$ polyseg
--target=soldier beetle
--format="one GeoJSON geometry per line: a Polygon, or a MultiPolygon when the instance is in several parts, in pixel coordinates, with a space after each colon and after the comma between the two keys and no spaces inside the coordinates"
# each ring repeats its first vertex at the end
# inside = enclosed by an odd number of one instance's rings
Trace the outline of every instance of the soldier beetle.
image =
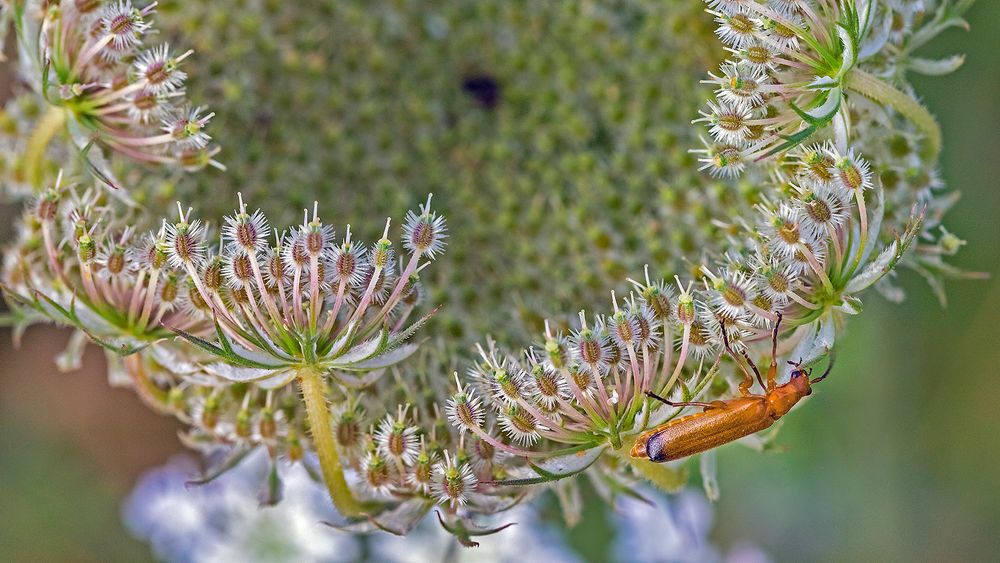
{"type": "Polygon", "coordinates": [[[789,412],[798,401],[812,393],[811,386],[825,379],[832,368],[833,360],[821,376],[811,379],[812,368],[801,369],[801,363],[788,362],[795,367],[788,382],[780,385],[776,384],[777,366],[776,357],[778,330],[781,320],[780,312],[772,333],[772,359],[765,384],[757,367],[742,349],[741,354],[752,369],[765,393],[751,394],[753,379],[730,345],[724,328],[722,332],[726,349],[744,372],[745,378],[739,386],[740,397],[710,402],[673,402],[651,392],[645,394],[672,407],[703,407],[703,411],[673,420],[648,431],[638,437],[631,451],[631,457],[644,458],[657,463],[680,459],[739,439],[768,428],[778,419],[789,412]]]}

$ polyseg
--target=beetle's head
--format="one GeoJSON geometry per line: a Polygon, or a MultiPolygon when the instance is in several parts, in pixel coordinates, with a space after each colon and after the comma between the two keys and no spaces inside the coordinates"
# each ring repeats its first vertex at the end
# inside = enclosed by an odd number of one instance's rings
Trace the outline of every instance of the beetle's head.
{"type": "Polygon", "coordinates": [[[834,352],[831,348],[829,364],[822,375],[811,379],[812,372],[812,368],[803,368],[801,360],[797,362],[789,361],[788,363],[794,367],[790,377],[790,383],[804,396],[811,394],[811,385],[822,381],[828,376],[832,369],[834,361],[834,352]]]}
{"type": "Polygon", "coordinates": [[[800,365],[796,365],[790,376],[789,384],[795,389],[798,395],[803,397],[810,395],[812,391],[810,379],[811,369],[807,368],[803,369],[800,365]]]}

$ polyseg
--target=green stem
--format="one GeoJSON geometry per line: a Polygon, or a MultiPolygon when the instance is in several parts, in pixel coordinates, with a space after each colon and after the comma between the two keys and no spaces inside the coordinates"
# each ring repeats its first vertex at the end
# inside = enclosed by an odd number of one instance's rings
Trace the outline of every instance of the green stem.
{"type": "Polygon", "coordinates": [[[307,412],[313,444],[319,459],[321,470],[331,499],[338,510],[344,517],[356,517],[361,515],[361,507],[353,495],[346,482],[335,440],[330,412],[325,391],[325,386],[321,372],[314,368],[304,368],[297,374],[307,412]]]}
{"type": "Polygon", "coordinates": [[[844,278],[845,280],[849,280],[857,270],[859,266],[867,245],[868,235],[868,229],[867,212],[863,192],[856,189],[855,194],[859,212],[860,224],[860,233],[859,242],[855,256],[850,268],[844,278]]]}
{"type": "Polygon", "coordinates": [[[925,135],[926,143],[924,150],[924,156],[932,162],[936,161],[940,153],[942,141],[942,135],[940,127],[933,115],[918,101],[875,76],[855,67],[848,75],[845,86],[879,103],[887,105],[898,111],[915,125],[925,135]]]}
{"type": "Polygon", "coordinates": [[[45,150],[53,138],[62,128],[66,121],[68,112],[63,108],[55,106],[51,106],[37,123],[27,143],[24,155],[24,167],[25,179],[37,190],[41,187],[42,179],[42,167],[45,150]]]}

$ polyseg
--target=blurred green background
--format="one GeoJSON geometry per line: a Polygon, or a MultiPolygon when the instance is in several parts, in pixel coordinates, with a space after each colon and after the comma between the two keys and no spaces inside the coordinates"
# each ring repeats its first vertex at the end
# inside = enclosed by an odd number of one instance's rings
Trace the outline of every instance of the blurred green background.
{"type": "MultiPolygon", "coordinates": [[[[943,309],[922,279],[906,271],[899,279],[909,295],[904,305],[892,305],[870,293],[864,312],[841,342],[835,371],[809,402],[790,417],[781,432],[782,453],[759,455],[739,446],[724,447],[719,454],[721,498],[711,539],[724,547],[743,539],[757,544],[777,560],[996,560],[1000,551],[1000,223],[1000,52],[995,25],[1000,25],[1000,1],[980,0],[968,14],[972,31],[951,30],[930,46],[931,53],[967,52],[966,64],[951,76],[914,79],[922,98],[942,122],[946,142],[942,165],[945,182],[964,196],[948,216],[948,225],[969,244],[955,260],[963,269],[990,272],[989,281],[952,282],[948,288],[949,305],[943,309]]],[[[129,392],[107,388],[99,354],[90,351],[83,372],[56,374],[50,352],[63,346],[68,334],[54,329],[30,329],[21,350],[14,352],[7,333],[0,334],[0,561],[57,561],[142,560],[150,557],[145,546],[129,538],[119,520],[120,503],[142,471],[163,463],[180,446],[175,437],[176,423],[147,412],[129,392]]],[[[596,562],[607,557],[610,512],[593,501],[582,523],[568,534],[581,555],[596,562]]]]}

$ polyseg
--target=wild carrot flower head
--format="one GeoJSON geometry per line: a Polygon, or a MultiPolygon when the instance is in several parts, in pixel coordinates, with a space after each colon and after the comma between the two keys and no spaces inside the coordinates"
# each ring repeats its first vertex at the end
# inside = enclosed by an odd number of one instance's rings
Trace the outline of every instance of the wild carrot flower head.
{"type": "MultiPolygon", "coordinates": [[[[177,333],[219,359],[208,371],[234,382],[257,382],[268,387],[280,387],[292,379],[301,365],[314,365],[344,382],[359,384],[364,380],[350,374],[378,369],[407,357],[416,347],[404,342],[423,319],[408,328],[404,323],[413,308],[401,303],[410,278],[422,268],[421,260],[430,248],[415,248],[397,281],[389,285],[380,274],[392,264],[389,258],[388,221],[383,236],[370,255],[350,254],[353,258],[369,258],[362,270],[373,273],[367,284],[357,284],[358,277],[338,269],[337,260],[345,257],[343,250],[355,244],[347,233],[341,247],[334,246],[334,228],[320,219],[317,203],[301,224],[275,236],[271,246],[267,219],[259,210],[250,215],[241,197],[235,213],[225,218],[219,249],[207,247],[204,227],[178,204],[179,220],[165,229],[170,263],[189,277],[218,330],[218,342],[212,343],[181,330],[177,333]]],[[[439,228],[444,229],[444,218],[438,218],[439,228]]]]}
{"type": "MultiPolygon", "coordinates": [[[[361,80],[348,72],[337,88],[290,82],[305,116],[311,98],[358,126],[343,136],[336,125],[293,135],[263,109],[286,103],[262,103],[241,83],[226,82],[227,112],[255,117],[243,164],[235,180],[262,208],[303,195],[258,182],[260,174],[292,179],[318,171],[328,185],[337,174],[376,176],[371,194],[343,193],[337,212],[385,204],[381,185],[442,183],[466,235],[445,287],[424,291],[424,268],[444,251],[450,232],[430,199],[379,233],[333,225],[317,203],[304,210],[301,223],[282,230],[242,199],[222,222],[200,220],[215,203],[178,184],[177,196],[196,203],[159,223],[122,209],[102,191],[54,184],[35,201],[19,227],[19,241],[5,262],[4,290],[25,318],[57,318],[115,352],[109,364],[146,400],[190,425],[184,442],[203,451],[226,445],[231,453],[219,470],[263,444],[273,462],[267,483],[279,482],[278,458],[307,463],[336,450],[343,483],[361,499],[370,518],[348,521],[347,529],[407,531],[436,506],[442,524],[464,542],[477,533],[472,517],[500,512],[550,486],[570,518],[579,509],[573,476],[588,473],[602,495],[628,490],[638,477],[675,487],[685,476],[674,467],[635,462],[627,453],[640,432],[684,413],[647,398],[648,391],[677,402],[730,399],[750,378],[749,362],[769,362],[772,331],[779,333],[778,370],[790,359],[807,365],[829,352],[846,317],[862,310],[861,293],[872,285],[896,299],[890,276],[903,265],[939,279],[963,241],[937,223],[947,204],[937,172],[935,126],[900,77],[931,64],[910,55],[910,48],[956,22],[953,10],[920,17],[904,2],[708,0],[706,4],[728,58],[704,79],[712,97],[700,111],[684,105],[696,90],[686,64],[700,66],[707,50],[677,48],[706,33],[688,25],[679,40],[666,32],[693,17],[690,6],[636,7],[641,19],[601,11],[599,26],[586,13],[553,28],[553,49],[510,50],[510,58],[480,83],[493,84],[491,102],[448,98],[449,118],[443,121],[416,85],[412,97],[379,74],[402,75],[381,49],[343,49],[344,67],[366,69],[361,80]],[[447,343],[439,356],[413,358],[412,334],[425,320],[409,321],[423,298],[441,294],[453,304],[447,343]],[[564,28],[579,33],[581,24],[594,27],[588,64],[616,72],[581,72],[558,47],[564,28]],[[509,338],[509,348],[487,338],[472,361],[454,351],[485,326],[509,338]],[[656,121],[679,112],[704,126],[705,146],[683,153],[697,134],[656,121]],[[273,168],[259,167],[260,153],[280,139],[302,151],[273,168]],[[623,294],[621,278],[649,261],[644,277],[623,294]],[[551,113],[519,111],[546,97],[559,100],[551,113]],[[616,282],[609,305],[595,304],[595,295],[616,282]],[[677,54],[648,60],[643,44],[677,54]],[[532,346],[523,326],[544,324],[532,346]],[[405,119],[371,119],[383,111],[403,111],[405,119]],[[374,244],[357,241],[357,233],[375,234],[374,244]],[[311,387],[300,374],[317,375],[311,387]]],[[[196,167],[214,163],[207,128],[213,113],[187,104],[184,79],[198,61],[165,45],[149,48],[151,6],[68,2],[47,14],[40,43],[55,55],[38,90],[87,134],[79,138],[138,160],[196,167]]],[[[210,69],[230,49],[205,52],[210,69]]],[[[310,22],[283,19],[280,28],[305,29],[310,22]]],[[[211,15],[225,1],[189,7],[211,15]]],[[[417,22],[437,19],[394,7],[417,22]]],[[[304,63],[315,76],[323,63],[319,57],[304,63]]],[[[531,9],[558,21],[545,3],[531,9]]],[[[296,216],[269,215],[279,223],[298,222],[296,216]]],[[[417,55],[413,67],[437,72],[417,55]]],[[[221,46],[219,36],[206,34],[205,45],[221,46]]],[[[434,44],[411,42],[439,55],[434,44]]]]}
{"type": "Polygon", "coordinates": [[[451,456],[448,451],[444,451],[444,461],[437,463],[434,467],[432,484],[431,488],[432,492],[439,503],[448,505],[452,508],[466,504],[468,492],[476,486],[476,479],[467,463],[461,463],[457,460],[457,456],[451,456]]]}
{"type": "Polygon", "coordinates": [[[53,107],[60,119],[71,118],[77,148],[105,183],[117,186],[114,176],[101,158],[89,154],[95,143],[106,150],[140,162],[171,165],[191,171],[209,165],[222,168],[213,158],[219,148],[211,146],[205,127],[213,115],[198,108],[189,109],[184,88],[187,75],[182,66],[193,51],[173,52],[167,44],[147,46],[144,41],[154,33],[151,22],[157,3],[152,2],[140,7],[127,0],[95,2],[44,7],[41,2],[29,2],[18,13],[20,30],[37,30],[37,45],[26,39],[23,45],[30,51],[24,59],[36,63],[31,82],[39,94],[53,107]],[[41,21],[36,20],[36,14],[42,14],[41,21]]]}
{"type": "Polygon", "coordinates": [[[411,252],[421,252],[426,254],[429,259],[433,259],[435,255],[443,250],[447,236],[447,231],[444,218],[431,210],[431,198],[433,194],[429,194],[426,204],[421,206],[419,215],[411,211],[406,216],[404,227],[404,247],[411,252]]]}
{"type": "Polygon", "coordinates": [[[378,430],[375,435],[378,450],[382,455],[392,459],[398,460],[407,465],[411,464],[416,460],[418,453],[417,427],[407,424],[406,419],[407,408],[400,407],[396,417],[388,415],[379,423],[378,430]]]}
{"type": "Polygon", "coordinates": [[[77,329],[113,354],[127,355],[143,349],[168,335],[161,323],[169,322],[187,330],[199,330],[199,320],[186,317],[178,307],[184,292],[182,281],[175,276],[178,260],[177,248],[192,258],[198,255],[201,226],[196,224],[178,230],[165,228],[143,235],[137,234],[129,214],[120,215],[101,190],[64,183],[60,173],[53,187],[46,190],[26,212],[18,245],[21,249],[16,260],[8,261],[4,276],[4,292],[15,306],[27,311],[33,310],[77,329]]]}
{"type": "Polygon", "coordinates": [[[485,420],[485,412],[480,399],[476,395],[474,389],[467,387],[463,388],[456,373],[457,392],[448,401],[446,412],[450,421],[459,431],[463,433],[474,428],[479,428],[485,420]]]}

